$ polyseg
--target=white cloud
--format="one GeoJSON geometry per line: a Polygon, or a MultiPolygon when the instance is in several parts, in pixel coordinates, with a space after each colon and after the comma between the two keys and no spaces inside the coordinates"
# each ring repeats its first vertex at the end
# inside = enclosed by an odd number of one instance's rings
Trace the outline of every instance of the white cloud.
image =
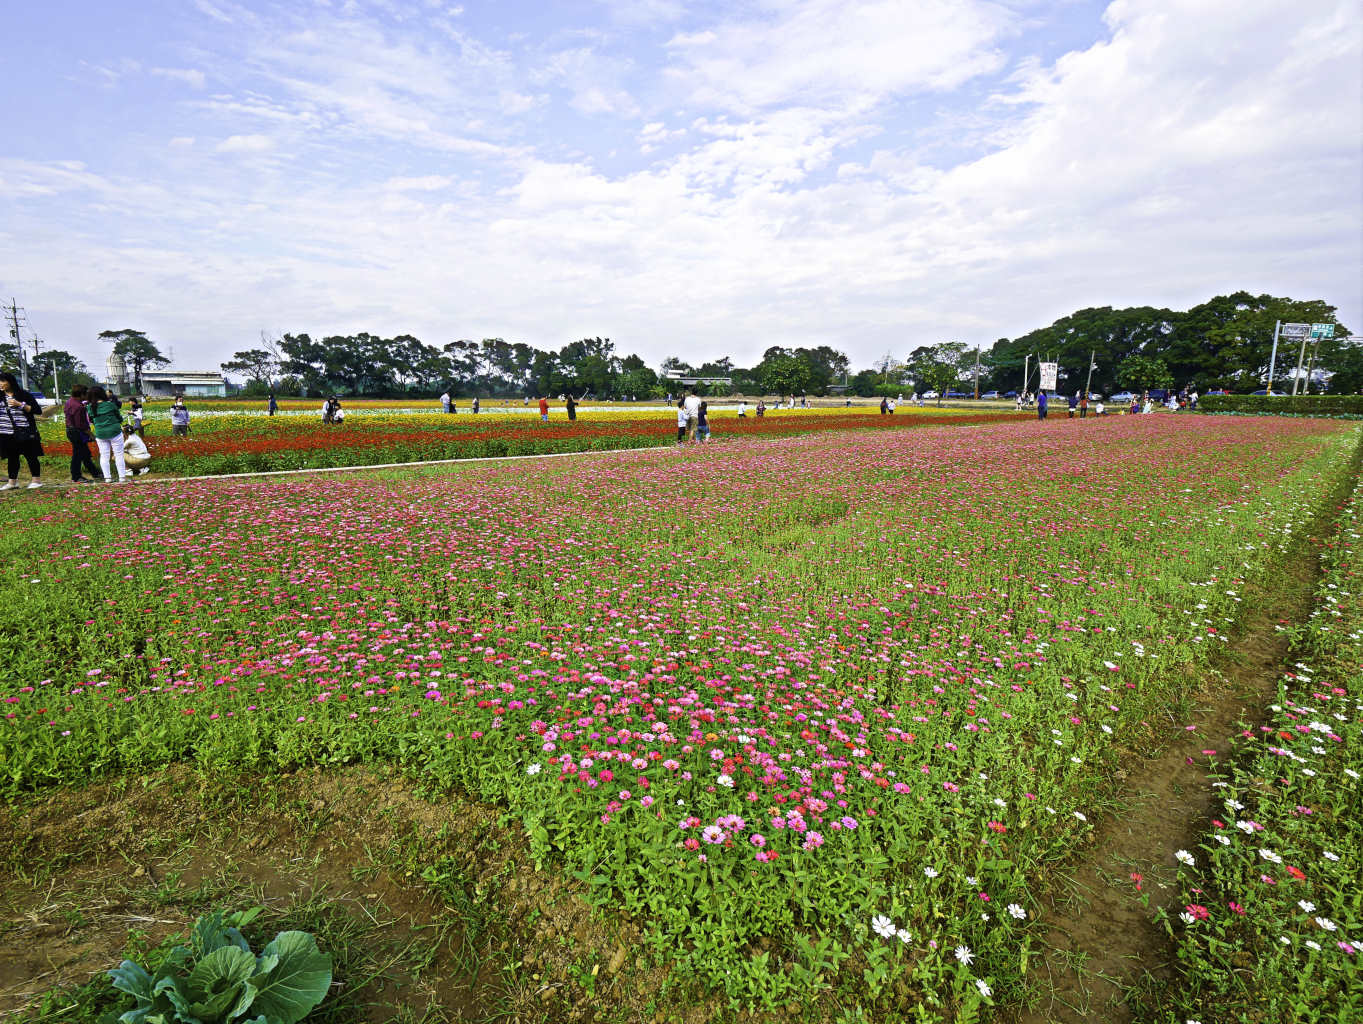
{"type": "Polygon", "coordinates": [[[197,69],[171,68],[158,67],[150,69],[153,75],[183,82],[196,89],[200,89],[204,87],[206,79],[204,72],[197,69]]]}
{"type": "Polygon", "coordinates": [[[273,148],[274,142],[269,136],[258,134],[231,135],[216,146],[217,152],[234,153],[258,153],[267,151],[273,148]]]}

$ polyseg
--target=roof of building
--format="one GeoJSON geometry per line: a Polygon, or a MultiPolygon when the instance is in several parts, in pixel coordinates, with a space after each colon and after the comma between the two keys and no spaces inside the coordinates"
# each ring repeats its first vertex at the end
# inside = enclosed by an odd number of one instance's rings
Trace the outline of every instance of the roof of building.
{"type": "Polygon", "coordinates": [[[225,379],[220,372],[206,371],[197,371],[170,369],[163,369],[159,370],[144,370],[142,374],[143,380],[153,379],[165,379],[175,381],[202,381],[221,382],[225,379]]]}

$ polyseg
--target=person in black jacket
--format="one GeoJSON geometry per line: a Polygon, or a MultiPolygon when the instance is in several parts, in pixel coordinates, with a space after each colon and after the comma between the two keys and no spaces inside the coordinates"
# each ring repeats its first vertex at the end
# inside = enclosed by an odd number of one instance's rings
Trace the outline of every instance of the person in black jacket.
{"type": "Polygon", "coordinates": [[[0,452],[7,461],[8,478],[0,491],[18,488],[19,465],[21,457],[26,461],[32,478],[29,489],[42,487],[40,458],[44,453],[37,430],[36,417],[41,410],[38,402],[31,393],[21,388],[13,373],[3,372],[0,376],[0,392],[3,396],[3,404],[0,408],[0,452]]]}

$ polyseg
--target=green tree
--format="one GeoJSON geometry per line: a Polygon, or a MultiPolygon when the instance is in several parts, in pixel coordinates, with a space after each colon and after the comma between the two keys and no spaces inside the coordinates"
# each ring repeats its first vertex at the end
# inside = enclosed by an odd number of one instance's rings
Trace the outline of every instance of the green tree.
{"type": "Polygon", "coordinates": [[[253,348],[236,352],[231,360],[223,362],[220,366],[224,373],[237,373],[243,375],[248,381],[267,388],[271,385],[279,366],[278,355],[263,348],[253,348]]]}
{"type": "Polygon", "coordinates": [[[764,391],[780,395],[800,395],[808,392],[811,380],[810,368],[807,362],[781,349],[777,355],[770,348],[758,370],[761,383],[764,391]]]}
{"type": "MultiPolygon", "coordinates": [[[[906,371],[914,381],[916,391],[920,393],[929,390],[937,390],[939,407],[946,392],[960,380],[966,357],[966,345],[961,342],[950,342],[932,346],[921,346],[912,352],[907,362],[906,371]]],[[[971,367],[973,371],[973,352],[970,357],[971,367]]]]}
{"type": "Polygon", "coordinates": [[[1135,353],[1122,361],[1117,371],[1117,384],[1139,393],[1152,388],[1171,388],[1175,379],[1163,360],[1135,353]]]}
{"type": "Polygon", "coordinates": [[[142,373],[145,368],[155,368],[167,365],[170,361],[146,336],[145,332],[129,329],[102,331],[98,337],[102,340],[113,342],[113,352],[122,357],[128,369],[132,372],[134,388],[138,393],[142,392],[142,373]]]}

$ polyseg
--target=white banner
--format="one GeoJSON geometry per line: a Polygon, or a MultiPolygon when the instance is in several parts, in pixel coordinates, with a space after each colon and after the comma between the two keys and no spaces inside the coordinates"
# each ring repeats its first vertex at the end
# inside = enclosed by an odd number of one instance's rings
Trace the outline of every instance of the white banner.
{"type": "Polygon", "coordinates": [[[1039,389],[1046,391],[1054,391],[1057,386],[1058,364],[1054,362],[1043,362],[1039,363],[1040,379],[1039,389]]]}
{"type": "Polygon", "coordinates": [[[1282,323],[1280,333],[1280,337],[1297,339],[1307,337],[1313,326],[1305,323],[1282,323]]]}

